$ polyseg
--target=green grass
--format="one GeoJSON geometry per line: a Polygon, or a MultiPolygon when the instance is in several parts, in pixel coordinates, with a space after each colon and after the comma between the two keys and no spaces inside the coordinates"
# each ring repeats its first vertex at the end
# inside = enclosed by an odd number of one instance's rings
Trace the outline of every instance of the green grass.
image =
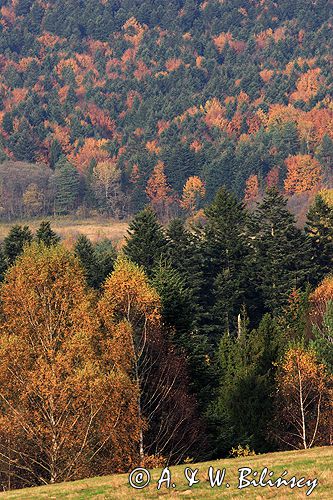
{"type": "Polygon", "coordinates": [[[161,474],[161,469],[154,469],[151,473],[151,484],[147,488],[140,490],[135,490],[129,486],[127,474],[97,477],[67,483],[13,491],[0,494],[0,499],[17,499],[21,500],[54,499],[107,499],[111,500],[124,499],[128,500],[164,498],[177,499],[187,498],[193,500],[242,498],[247,499],[259,499],[268,498],[283,499],[291,497],[298,498],[306,498],[307,487],[291,489],[287,486],[283,486],[279,489],[268,486],[264,488],[251,486],[241,490],[237,489],[238,483],[238,467],[251,467],[253,471],[260,472],[265,467],[274,472],[273,480],[277,478],[284,470],[288,471],[287,479],[292,477],[310,479],[318,478],[318,485],[311,494],[310,498],[333,499],[333,447],[324,447],[309,450],[274,453],[243,458],[219,460],[220,461],[186,465],[192,469],[199,469],[198,477],[201,482],[190,489],[184,475],[185,465],[170,468],[172,481],[177,486],[168,490],[163,484],[159,492],[157,488],[157,482],[161,474]],[[208,469],[211,464],[215,468],[226,469],[226,479],[221,487],[211,488],[208,479],[208,469]],[[226,488],[226,481],[230,484],[230,488],[226,488]]]}

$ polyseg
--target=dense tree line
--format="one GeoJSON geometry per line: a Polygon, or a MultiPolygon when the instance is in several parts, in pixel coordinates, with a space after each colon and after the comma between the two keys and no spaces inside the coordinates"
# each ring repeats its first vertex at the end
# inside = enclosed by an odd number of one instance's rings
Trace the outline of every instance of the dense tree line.
{"type": "Polygon", "coordinates": [[[48,222],[43,222],[34,235],[27,226],[13,226],[1,247],[1,312],[0,471],[2,483],[9,487],[46,483],[128,469],[134,464],[159,465],[163,463],[178,463],[188,457],[197,459],[227,456],[232,447],[250,448],[257,452],[332,444],[333,280],[330,274],[333,257],[333,209],[318,195],[308,213],[305,230],[298,228],[286,205],[286,199],[273,187],[252,213],[223,187],[205,210],[201,221],[193,223],[174,218],[168,226],[161,226],[155,212],[149,207],[138,213],[131,222],[124,246],[118,255],[110,241],[93,244],[84,236],[79,237],[72,251],[64,248],[48,222]]]}

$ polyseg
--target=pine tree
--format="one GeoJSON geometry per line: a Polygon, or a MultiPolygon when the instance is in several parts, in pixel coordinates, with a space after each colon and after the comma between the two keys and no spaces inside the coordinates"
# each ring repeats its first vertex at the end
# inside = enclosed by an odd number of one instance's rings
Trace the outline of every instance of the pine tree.
{"type": "Polygon", "coordinates": [[[311,259],[311,243],[308,237],[299,229],[295,225],[295,218],[286,208],[287,200],[275,189],[268,190],[262,202],[254,212],[250,226],[250,239],[254,252],[255,257],[252,266],[255,272],[254,286],[258,295],[262,299],[264,309],[269,312],[279,311],[287,302],[292,290],[303,287],[310,278],[313,266],[311,259]]]}
{"type": "Polygon", "coordinates": [[[97,288],[100,283],[100,271],[98,262],[94,247],[90,240],[84,235],[80,235],[77,240],[74,249],[74,253],[78,258],[85,271],[85,274],[88,285],[93,288],[97,288]]]}
{"type": "Polygon", "coordinates": [[[305,231],[310,237],[312,243],[314,262],[317,266],[317,271],[312,279],[316,284],[323,279],[324,276],[332,271],[333,257],[333,210],[319,194],[315,198],[314,202],[308,211],[305,231]]]}
{"type": "Polygon", "coordinates": [[[147,274],[150,276],[155,265],[157,265],[162,255],[166,253],[167,249],[167,241],[165,237],[161,226],[158,222],[155,212],[150,208],[146,208],[135,216],[129,226],[128,235],[126,238],[126,245],[124,248],[124,253],[135,263],[144,267],[147,274]]]}
{"type": "Polygon", "coordinates": [[[45,246],[49,247],[53,245],[55,245],[60,242],[60,237],[52,230],[51,226],[50,221],[42,221],[37,231],[36,232],[36,239],[38,243],[44,243],[45,246]]]}
{"type": "Polygon", "coordinates": [[[23,252],[25,245],[30,244],[33,238],[31,231],[28,226],[13,225],[9,233],[5,238],[3,244],[3,250],[7,265],[12,265],[17,257],[23,252]]]}

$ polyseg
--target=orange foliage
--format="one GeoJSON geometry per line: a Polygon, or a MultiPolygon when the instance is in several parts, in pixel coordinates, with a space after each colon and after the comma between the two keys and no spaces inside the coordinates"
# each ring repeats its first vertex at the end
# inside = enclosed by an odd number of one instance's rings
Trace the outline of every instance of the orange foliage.
{"type": "Polygon", "coordinates": [[[159,120],[157,123],[157,129],[158,135],[161,135],[163,132],[164,131],[168,129],[170,125],[170,122],[165,120],[159,120]]]}
{"type": "Polygon", "coordinates": [[[69,154],[72,148],[72,147],[70,143],[70,131],[69,127],[63,126],[58,125],[58,124],[46,121],[44,123],[45,127],[50,127],[53,131],[53,135],[55,139],[57,139],[62,148],[62,149],[65,154],[69,154]]]}
{"type": "Polygon", "coordinates": [[[265,83],[269,82],[272,77],[274,73],[274,71],[273,70],[263,69],[260,73],[259,72],[260,76],[265,83]]]}
{"type": "Polygon", "coordinates": [[[297,194],[309,191],[319,186],[319,185],[322,180],[322,170],[319,162],[314,158],[309,155],[297,155],[293,156],[289,156],[285,161],[287,169],[287,176],[285,180],[284,185],[286,192],[292,194],[297,194]]]}
{"type": "Polygon", "coordinates": [[[180,59],[178,58],[174,58],[166,61],[165,65],[167,70],[168,71],[170,72],[175,70],[179,68],[183,63],[184,62],[180,59]]]}
{"type": "Polygon", "coordinates": [[[153,141],[148,141],[146,144],[146,148],[150,154],[158,154],[160,151],[160,149],[158,145],[157,140],[151,140],[153,141]]]}
{"type": "Polygon", "coordinates": [[[182,197],[180,204],[182,208],[194,215],[195,210],[196,211],[199,200],[205,196],[206,192],[203,181],[197,176],[190,176],[186,182],[183,188],[183,192],[182,197]]]}
{"type": "Polygon", "coordinates": [[[317,359],[315,351],[298,346],[289,348],[279,366],[277,377],[276,423],[278,439],[287,444],[294,449],[301,448],[307,449],[317,444],[330,444],[330,439],[332,420],[332,376],[328,375],[325,365],[321,364],[317,359]]]}
{"type": "Polygon", "coordinates": [[[152,206],[158,215],[162,218],[167,215],[167,210],[168,206],[172,203],[173,199],[170,195],[171,189],[168,184],[166,176],[164,172],[164,165],[162,161],[158,161],[158,162],[154,168],[151,176],[148,181],[146,189],[146,193],[149,199],[152,206]]]}
{"type": "Polygon", "coordinates": [[[57,43],[61,44],[60,43],[65,40],[56,35],[46,32],[45,33],[37,38],[37,40],[40,44],[49,48],[53,48],[57,43]]]}
{"type": "Polygon", "coordinates": [[[259,185],[258,176],[256,175],[252,175],[247,179],[246,183],[244,199],[245,204],[246,203],[250,203],[254,201],[258,198],[259,194],[259,185]]]}
{"type": "Polygon", "coordinates": [[[135,18],[136,17],[131,17],[131,18],[127,20],[125,24],[123,26],[123,31],[125,31],[124,38],[127,41],[137,48],[139,45],[146,30],[147,30],[147,26],[143,25],[140,24],[135,18]]]}
{"type": "Polygon", "coordinates": [[[313,68],[315,69],[310,69],[305,73],[301,75],[296,84],[296,91],[292,93],[290,97],[290,101],[293,102],[298,100],[302,100],[308,102],[311,98],[317,94],[319,87],[323,80],[320,74],[321,72],[320,68],[313,68]]]}
{"type": "Polygon", "coordinates": [[[92,103],[88,103],[88,114],[90,118],[91,122],[93,126],[98,126],[104,130],[110,132],[115,132],[115,122],[110,117],[108,112],[99,108],[98,106],[92,103]]]}
{"type": "Polygon", "coordinates": [[[322,320],[324,314],[326,310],[327,302],[329,301],[333,301],[333,279],[330,275],[323,280],[311,294],[309,298],[311,306],[310,311],[310,316],[313,323],[320,324],[322,320]]]}
{"type": "Polygon", "coordinates": [[[151,71],[147,66],[142,60],[139,60],[138,59],[136,68],[133,73],[134,77],[138,79],[138,80],[142,80],[144,78],[149,75],[151,75],[151,71]]]}
{"type": "Polygon", "coordinates": [[[214,126],[221,129],[225,128],[228,122],[225,116],[225,110],[222,106],[217,98],[213,98],[207,101],[204,108],[204,115],[205,113],[204,119],[205,123],[210,127],[214,126]]]}
{"type": "Polygon", "coordinates": [[[230,32],[224,33],[226,32],[223,32],[221,33],[215,37],[213,39],[215,45],[219,51],[222,51],[226,43],[232,41],[233,39],[233,37],[231,33],[230,32]]]}
{"type": "Polygon", "coordinates": [[[196,152],[200,151],[202,148],[202,143],[200,141],[196,140],[195,140],[191,143],[190,148],[196,152]]]}
{"type": "Polygon", "coordinates": [[[86,138],[84,144],[77,153],[74,152],[69,155],[69,161],[81,172],[87,171],[92,161],[94,160],[98,163],[110,159],[108,152],[102,147],[107,145],[108,141],[106,139],[102,139],[98,140],[93,138],[86,138]]]}

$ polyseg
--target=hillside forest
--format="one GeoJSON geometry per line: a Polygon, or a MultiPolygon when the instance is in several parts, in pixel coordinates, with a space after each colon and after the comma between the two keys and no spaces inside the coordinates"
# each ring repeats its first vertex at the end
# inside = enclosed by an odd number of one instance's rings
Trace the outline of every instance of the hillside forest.
{"type": "Polygon", "coordinates": [[[53,0],[0,0],[0,220],[11,228],[0,243],[0,483],[3,490],[67,481],[131,470],[137,466],[153,467],[333,444],[333,151],[332,2],[328,0],[221,0],[53,0]],[[85,219],[128,224],[127,234],[120,242],[81,235],[74,241],[59,238],[52,221],[85,219]]]}
{"type": "Polygon", "coordinates": [[[331,186],[333,154],[332,97],[332,6],[330,0],[304,1],[180,0],[127,0],[79,1],[1,0],[0,23],[0,205],[2,218],[95,211],[118,217],[134,214],[157,196],[163,199],[158,208],[165,218],[188,209],[183,189],[203,183],[201,206],[211,202],[218,188],[224,185],[241,199],[254,200],[274,184],[291,197],[296,196],[297,211],[304,207],[304,196],[319,186],[331,186]]]}

